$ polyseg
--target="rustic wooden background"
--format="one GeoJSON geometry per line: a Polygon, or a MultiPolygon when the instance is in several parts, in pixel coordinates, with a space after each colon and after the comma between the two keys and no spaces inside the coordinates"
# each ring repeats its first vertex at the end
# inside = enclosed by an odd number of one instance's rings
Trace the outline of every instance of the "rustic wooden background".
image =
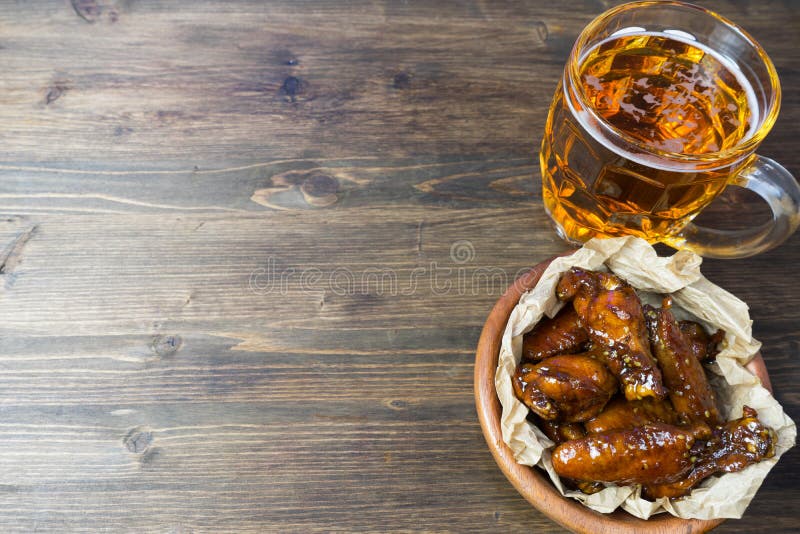
{"type": "MultiPolygon", "coordinates": [[[[540,199],[537,154],[548,105],[572,42],[586,23],[615,1],[253,1],[56,0],[0,3],[0,473],[0,532],[58,531],[174,532],[355,530],[562,531],[521,498],[494,465],[477,423],[472,394],[472,361],[481,326],[504,282],[520,270],[567,248],[547,227],[540,199]],[[474,290],[469,283],[479,269],[495,269],[474,290]]],[[[707,276],[748,302],[778,398],[795,419],[800,418],[800,294],[796,282],[800,235],[778,249],[750,260],[705,262],[707,276]]],[[[800,16],[794,2],[729,0],[703,3],[745,25],[770,52],[785,86],[782,116],[761,150],[800,175],[796,125],[800,122],[800,16]]],[[[720,532],[792,531],[798,525],[800,454],[795,448],[776,467],[742,521],[727,521],[720,532]]],[[[714,208],[721,221],[739,215],[743,195],[731,194],[714,208]]]]}

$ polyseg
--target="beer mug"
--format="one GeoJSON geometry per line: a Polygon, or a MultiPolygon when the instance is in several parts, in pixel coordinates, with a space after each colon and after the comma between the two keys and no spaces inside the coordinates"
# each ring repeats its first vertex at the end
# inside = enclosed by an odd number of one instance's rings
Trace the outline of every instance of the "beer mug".
{"type": "Polygon", "coordinates": [[[647,240],[694,251],[706,257],[729,258],[752,256],[782,243],[800,224],[800,188],[792,175],[777,162],[754,153],[775,122],[780,106],[780,85],[774,66],[760,45],[742,29],[718,15],[703,8],[680,2],[644,2],[627,3],[604,13],[587,26],[576,41],[550,109],[540,155],[544,205],[560,236],[576,245],[596,236],[637,235],[647,240]],[[763,224],[738,231],[715,230],[691,222],[693,218],[730,184],[745,188],[759,194],[771,207],[773,218],[763,224]]]}

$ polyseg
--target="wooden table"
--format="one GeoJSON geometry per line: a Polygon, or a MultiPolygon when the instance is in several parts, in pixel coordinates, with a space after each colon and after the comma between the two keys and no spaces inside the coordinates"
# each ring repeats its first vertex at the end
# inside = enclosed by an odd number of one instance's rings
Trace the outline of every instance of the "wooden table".
{"type": "MultiPolygon", "coordinates": [[[[331,1],[207,2],[72,0],[7,3],[0,12],[0,175],[0,364],[0,531],[230,532],[237,531],[388,530],[561,532],[517,494],[495,466],[477,423],[472,392],[473,352],[483,321],[505,284],[526,267],[568,248],[548,228],[541,204],[537,155],[548,105],[572,42],[585,23],[614,2],[481,1],[445,2],[331,1]]],[[[792,417],[800,419],[800,294],[796,282],[800,235],[779,248],[750,260],[705,262],[706,276],[748,302],[777,396],[792,417]]],[[[800,175],[796,125],[800,122],[800,17],[793,1],[708,1],[707,5],[743,24],[771,52],[785,87],[782,115],[761,150],[800,175]]],[[[798,527],[800,448],[782,458],[741,521],[727,521],[721,532],[789,531],[798,527]]],[[[743,195],[732,194],[716,210],[730,219],[743,195]]]]}

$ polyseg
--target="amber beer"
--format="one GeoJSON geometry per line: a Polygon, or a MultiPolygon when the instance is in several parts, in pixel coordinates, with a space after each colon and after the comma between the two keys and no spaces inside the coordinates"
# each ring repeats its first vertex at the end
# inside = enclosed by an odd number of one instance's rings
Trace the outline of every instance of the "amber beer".
{"type": "MultiPolygon", "coordinates": [[[[544,205],[560,236],[577,244],[594,237],[634,235],[711,257],[734,258],[755,255],[781,243],[800,226],[800,187],[794,177],[778,163],[755,152],[774,124],[780,108],[781,92],[776,69],[763,48],[742,29],[719,15],[701,7],[673,0],[632,2],[612,8],[595,19],[581,32],[572,50],[549,114],[540,154],[544,205]],[[692,219],[728,186],[747,188],[762,198],[772,211],[772,220],[743,226],[735,231],[724,231],[695,224],[692,219]]],[[[744,221],[753,221],[754,208],[745,204],[736,208],[744,221]]]]}
{"type": "MultiPolygon", "coordinates": [[[[608,125],[656,151],[684,154],[703,154],[719,152],[734,147],[751,132],[758,119],[759,112],[754,92],[733,61],[706,47],[676,35],[647,33],[614,37],[599,44],[589,51],[580,62],[580,87],[586,102],[608,125]]],[[[545,206],[565,238],[578,243],[596,235],[613,236],[632,233],[653,242],[674,234],[725,188],[728,179],[745,161],[702,172],[676,170],[645,157],[622,154],[605,146],[568,106],[562,90],[550,109],[541,154],[544,182],[543,195],[545,206]]]]}

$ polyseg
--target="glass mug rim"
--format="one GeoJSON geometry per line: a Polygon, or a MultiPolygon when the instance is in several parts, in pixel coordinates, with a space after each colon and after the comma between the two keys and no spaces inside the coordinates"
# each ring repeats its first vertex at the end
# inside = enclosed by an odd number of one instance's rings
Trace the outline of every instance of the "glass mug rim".
{"type": "Polygon", "coordinates": [[[571,51],[565,72],[566,101],[570,101],[569,93],[576,93],[582,107],[591,117],[591,121],[602,126],[603,134],[612,136],[615,141],[634,146],[637,152],[663,159],[682,165],[705,165],[718,163],[724,161],[735,161],[753,153],[772,128],[778,116],[781,99],[781,89],[774,65],[762,46],[745,30],[730,20],[706,8],[685,2],[672,0],[647,0],[626,3],[615,7],[601,14],[582,30],[571,51]],[[643,142],[616,128],[599,115],[589,101],[580,82],[580,62],[588,42],[610,21],[621,13],[629,10],[656,6],[661,7],[670,6],[694,11],[712,18],[740,36],[753,50],[766,69],[770,80],[770,87],[763,90],[770,90],[767,109],[760,113],[759,123],[753,132],[728,149],[700,154],[689,154],[665,151],[643,142]]]}

